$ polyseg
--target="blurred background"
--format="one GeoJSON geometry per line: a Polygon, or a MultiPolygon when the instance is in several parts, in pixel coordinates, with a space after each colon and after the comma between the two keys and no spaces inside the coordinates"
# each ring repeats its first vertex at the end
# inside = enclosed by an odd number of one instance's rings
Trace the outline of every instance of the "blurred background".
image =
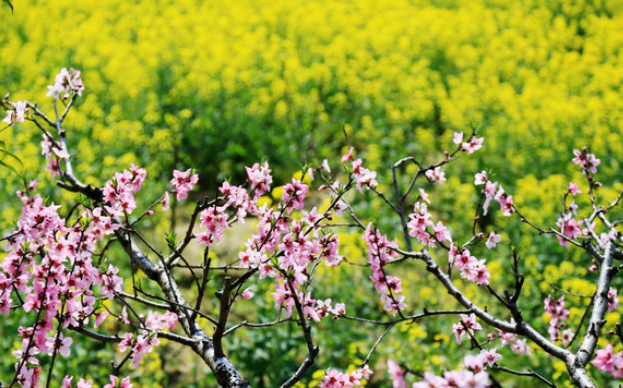
{"type": "MultiPolygon", "coordinates": [[[[247,179],[244,167],[267,159],[275,175],[273,195],[263,199],[269,206],[281,196],[280,187],[301,171],[301,166],[327,158],[339,176],[339,156],[347,150],[343,130],[366,167],[379,172],[379,190],[391,195],[391,162],[410,155],[431,163],[442,159],[444,150],[452,151],[453,132],[469,132],[476,121],[485,140],[483,149],[446,167],[448,182],[439,186],[418,182],[431,196],[434,217],[450,225],[455,240],[466,241],[480,192],[473,184],[474,174],[486,169],[514,198],[517,208],[535,224],[552,227],[560,213],[562,196],[571,180],[588,189],[578,168],[571,164],[572,150],[586,146],[602,160],[597,177],[605,186],[597,193],[599,200],[612,201],[623,188],[619,161],[623,154],[623,0],[320,1],[304,0],[241,1],[15,0],[13,16],[7,6],[0,7],[0,94],[11,93],[11,101],[30,100],[52,116],[52,100],[44,95],[61,67],[80,69],[86,89],[65,123],[75,169],[84,182],[100,185],[133,162],[149,170],[141,198],[146,206],[162,195],[175,169],[197,168],[201,185],[190,200],[177,205],[175,218],[160,212],[142,225],[155,244],[165,249],[164,232],[184,227],[194,199],[213,194],[225,177],[239,185],[247,179]]],[[[510,244],[516,244],[522,257],[522,272],[528,277],[520,306],[532,324],[545,334],[549,325],[541,303],[549,293],[560,296],[549,284],[574,292],[592,296],[596,275],[587,271],[591,260],[577,249],[565,250],[550,236],[538,236],[515,218],[503,218],[497,211],[479,220],[479,229],[503,234],[498,250],[473,249],[475,256],[486,259],[493,277],[492,286],[500,292],[512,285],[510,244]]],[[[386,364],[388,357],[419,372],[457,368],[470,348],[468,341],[458,347],[450,329],[457,319],[440,317],[394,328],[370,361],[375,373],[368,387],[390,387],[386,364]]],[[[306,353],[300,329],[291,324],[265,330],[241,329],[227,339],[227,353],[255,387],[278,387],[297,368],[306,353]]],[[[355,322],[328,320],[315,326],[314,333],[322,353],[299,387],[316,387],[325,368],[355,369],[384,329],[355,322]]],[[[216,387],[207,366],[175,344],[168,342],[147,357],[140,370],[131,372],[136,387],[216,387]]],[[[347,314],[387,320],[366,268],[343,266],[321,270],[315,284],[314,296],[347,303],[347,314]]],[[[40,152],[41,133],[28,123],[4,130],[0,137],[23,161],[27,179],[39,179],[41,194],[66,206],[75,196],[55,190],[40,152]]],[[[86,376],[103,385],[110,371],[109,360],[119,356],[112,347],[87,340],[81,341],[53,373],[86,376]]],[[[410,314],[429,308],[457,308],[435,284],[421,263],[408,263],[393,274],[402,278],[410,314]]],[[[256,297],[237,306],[230,321],[270,321],[278,314],[271,296],[271,281],[254,283],[256,297]]],[[[532,357],[520,357],[504,347],[502,366],[533,369],[567,387],[565,365],[535,349],[532,357]]],[[[18,175],[0,168],[0,227],[4,234],[18,218],[21,204],[13,192],[24,187],[18,175]]],[[[399,235],[398,221],[381,201],[368,193],[351,198],[363,220],[376,222],[389,236],[399,235]]],[[[0,324],[0,382],[12,378],[16,328],[29,322],[17,314],[0,324]]],[[[340,229],[341,254],[358,264],[368,261],[360,230],[340,229]]],[[[215,262],[231,262],[253,229],[252,224],[229,234],[213,255],[215,262]]],[[[504,318],[510,318],[484,290],[465,283],[467,294],[504,318]]],[[[568,295],[569,327],[576,328],[589,301],[568,295]]],[[[492,372],[504,387],[534,386],[537,381],[492,372]]],[[[617,385],[593,368],[588,372],[604,387],[617,385]]],[[[119,266],[130,266],[115,248],[107,256],[119,266]]],[[[587,216],[588,197],[576,197],[580,216],[587,216]]],[[[323,194],[314,194],[309,203],[322,206],[328,203],[323,194]]],[[[193,289],[190,275],[179,271],[178,279],[193,289]]],[[[405,185],[415,169],[407,166],[400,181],[405,185]]],[[[621,321],[618,312],[608,314],[608,325],[621,321]]],[[[209,284],[213,293],[221,284],[217,278],[209,284]]],[[[204,311],[215,313],[208,303],[204,311]]]]}

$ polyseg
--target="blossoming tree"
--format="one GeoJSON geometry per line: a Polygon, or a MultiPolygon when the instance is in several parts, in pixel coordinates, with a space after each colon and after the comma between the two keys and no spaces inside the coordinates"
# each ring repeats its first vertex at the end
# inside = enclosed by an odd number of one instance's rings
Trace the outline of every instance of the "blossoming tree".
{"type": "MultiPolygon", "coordinates": [[[[481,149],[484,139],[473,132],[466,138],[462,132],[454,135],[455,151],[445,153],[436,164],[426,165],[409,156],[392,164],[393,194],[385,194],[377,189],[376,172],[365,168],[362,160],[353,158],[353,148],[341,158],[342,180],[332,174],[329,162],[307,167],[304,174],[323,182],[318,189],[332,199],[327,209],[305,208],[310,187],[296,178],[284,186],[281,202],[276,207],[258,206],[258,200],[269,191],[273,181],[268,163],[247,167],[248,180],[237,186],[223,181],[215,198],[198,201],[181,242],[168,237],[168,253],[149,242],[140,230],[141,221],[169,207],[169,192],[164,192],[159,200],[142,210],[137,198],[148,172],[134,165],[116,174],[101,187],[86,185],[73,171],[64,123],[84,88],[79,71],[62,69],[46,95],[54,99],[54,118],[28,101],[11,102],[8,95],[0,102],[7,115],[3,122],[8,126],[29,121],[42,132],[41,148],[51,175],[61,189],[82,195],[64,218],[59,215],[59,206],[45,201],[36,191],[36,180],[17,193],[24,205],[16,227],[2,237],[7,254],[0,267],[0,309],[6,317],[19,309],[28,314],[32,322],[14,334],[21,339],[21,349],[15,351],[15,373],[12,381],[2,382],[9,386],[74,386],[73,375],[53,383],[51,371],[58,357],[67,357],[80,336],[117,344],[123,361],[111,365],[110,380],[104,387],[132,387],[125,368],[136,368],[162,337],[191,348],[211,369],[222,387],[246,387],[251,386],[227,356],[225,337],[244,327],[269,327],[293,321],[298,324],[306,342],[307,357],[281,387],[291,387],[300,381],[320,353],[311,327],[325,318],[348,319],[386,328],[358,369],[346,374],[328,366],[320,386],[326,388],[358,386],[372,374],[369,363],[382,339],[398,324],[438,315],[457,316],[451,329],[459,344],[467,338],[477,352],[467,351],[460,370],[451,366],[441,375],[429,372],[416,376],[412,387],[489,387],[500,386],[491,370],[532,378],[547,386],[556,387],[550,379],[531,370],[515,370],[505,367],[498,349],[507,345],[517,355],[530,356],[532,349],[541,349],[555,359],[563,361],[576,387],[596,387],[586,370],[589,364],[617,379],[623,377],[623,353],[614,354],[612,344],[596,349],[605,323],[605,314],[618,308],[617,290],[609,286],[621,267],[614,260],[623,260],[622,237],[615,227],[623,221],[609,219],[609,211],[620,203],[621,196],[606,206],[597,203],[594,193],[601,185],[595,178],[600,161],[584,147],[572,160],[585,175],[593,211],[589,217],[577,220],[577,205],[569,198],[584,193],[572,182],[563,197],[561,216],[554,228],[539,227],[524,217],[500,184],[491,180],[485,170],[476,174],[474,184],[482,188],[470,239],[458,242],[450,230],[429,211],[430,197],[417,183],[421,178],[440,185],[447,181],[442,168],[463,153],[468,155],[481,149]],[[562,246],[585,250],[591,257],[590,270],[598,273],[595,292],[579,326],[566,328],[568,313],[563,296],[556,300],[549,296],[544,302],[544,310],[551,318],[547,335],[536,330],[522,313],[519,303],[524,282],[519,255],[515,251],[510,269],[514,275],[514,290],[498,292],[484,258],[474,257],[469,248],[479,243],[494,250],[502,237],[492,230],[487,234],[477,231],[477,218],[488,213],[497,202],[503,216],[516,217],[540,234],[554,234],[562,246]],[[369,278],[377,290],[387,318],[381,321],[349,314],[347,301],[318,300],[312,294],[317,266],[351,265],[339,253],[338,235],[331,230],[333,215],[350,217],[368,246],[369,278]],[[461,309],[411,312],[400,278],[389,274],[388,269],[410,260],[420,262],[437,280],[437,288],[445,290],[461,309]],[[246,286],[253,277],[274,281],[273,299],[279,316],[274,322],[230,324],[230,314],[240,299],[253,299],[254,293],[246,286]],[[386,232],[358,217],[345,194],[366,189],[379,196],[396,217],[403,238],[391,240],[386,232]],[[257,229],[235,261],[221,268],[212,264],[208,251],[222,241],[223,231],[250,217],[257,219],[257,229]],[[152,293],[115,265],[101,263],[102,253],[112,244],[120,244],[132,266],[141,270],[160,292],[152,293]],[[497,316],[468,298],[452,279],[457,276],[493,295],[506,314],[497,316]],[[206,287],[214,271],[239,269],[239,276],[225,276],[216,297],[217,315],[205,311],[206,287]],[[194,301],[184,295],[171,272],[181,269],[191,272],[197,292],[194,301]],[[101,325],[113,315],[128,325],[128,332],[104,332],[101,325]],[[407,162],[417,166],[408,186],[401,188],[396,175],[407,162]],[[199,244],[203,251],[201,266],[190,265],[186,257],[190,244],[199,244]],[[123,309],[115,315],[103,301],[117,300],[123,309]],[[132,290],[122,289],[124,276],[132,278],[132,290]],[[47,371],[40,366],[41,357],[49,357],[47,371]],[[433,256],[428,249],[447,253],[433,256]],[[212,324],[210,332],[199,320],[212,324]]],[[[171,192],[182,202],[199,180],[194,171],[172,171],[171,192]]],[[[405,376],[414,372],[390,359],[387,364],[395,388],[406,387],[405,376]]],[[[80,378],[76,383],[79,388],[91,387],[93,383],[80,378]]],[[[617,324],[618,337],[623,342],[623,333],[617,324]]]]}

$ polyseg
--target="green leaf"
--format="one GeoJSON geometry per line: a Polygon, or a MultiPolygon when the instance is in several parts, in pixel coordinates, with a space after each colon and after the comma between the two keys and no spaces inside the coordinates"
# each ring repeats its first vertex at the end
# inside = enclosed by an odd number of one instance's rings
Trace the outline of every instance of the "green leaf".
{"type": "Polygon", "coordinates": [[[17,174],[18,174],[15,168],[12,166],[8,164],[7,164],[1,160],[0,161],[0,165],[3,166],[8,169],[12,171],[17,174]]]}
{"type": "Polygon", "coordinates": [[[176,242],[177,234],[172,230],[167,233],[165,233],[165,236],[167,244],[170,249],[174,250],[178,247],[177,246],[176,242]]]}
{"type": "Polygon", "coordinates": [[[0,148],[0,153],[3,153],[8,156],[14,159],[15,160],[23,167],[23,164],[21,160],[15,155],[9,151],[5,149],[0,148]]]}
{"type": "Polygon", "coordinates": [[[4,0],[2,1],[8,4],[8,5],[11,9],[12,15],[14,10],[11,0],[4,0]]]}

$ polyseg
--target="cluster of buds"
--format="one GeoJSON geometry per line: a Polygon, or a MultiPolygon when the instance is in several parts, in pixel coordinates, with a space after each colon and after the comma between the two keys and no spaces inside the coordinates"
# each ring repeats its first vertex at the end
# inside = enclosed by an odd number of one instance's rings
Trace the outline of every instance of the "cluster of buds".
{"type": "Polygon", "coordinates": [[[476,317],[473,313],[469,315],[464,314],[460,314],[462,320],[458,323],[453,324],[452,329],[458,344],[461,344],[461,337],[469,332],[472,335],[474,335],[474,330],[483,330],[482,326],[476,321],[476,317]]]}
{"type": "MultiPolygon", "coordinates": [[[[441,377],[430,372],[424,372],[423,381],[417,382],[412,385],[413,388],[474,388],[485,388],[489,386],[489,375],[487,371],[487,366],[490,367],[498,360],[502,359],[501,355],[497,353],[495,348],[490,351],[482,349],[480,353],[476,355],[466,355],[461,368],[457,370],[445,371],[441,377]]],[[[392,379],[394,388],[406,388],[406,383],[404,379],[405,372],[391,359],[388,362],[388,371],[392,379]]]]}
{"type": "Polygon", "coordinates": [[[176,326],[178,320],[178,316],[173,312],[169,311],[162,315],[157,312],[150,311],[146,320],[145,321],[145,326],[152,330],[174,330],[176,326]]]}
{"type": "Polygon", "coordinates": [[[590,154],[587,147],[583,147],[581,152],[575,149],[573,151],[575,158],[572,159],[572,162],[577,165],[580,165],[583,169],[583,173],[586,174],[590,172],[594,174],[597,172],[596,166],[600,165],[600,159],[597,159],[594,154],[590,154]]]}
{"type": "Polygon", "coordinates": [[[159,345],[159,341],[157,338],[157,333],[153,332],[149,333],[147,331],[143,331],[142,335],[140,335],[134,340],[132,333],[125,333],[124,338],[119,344],[119,349],[122,353],[130,349],[132,356],[132,368],[137,369],[139,364],[142,359],[144,354],[148,354],[153,350],[153,346],[159,345]]]}
{"type": "Polygon", "coordinates": [[[125,170],[121,173],[117,172],[112,180],[107,181],[104,188],[104,198],[111,206],[104,207],[110,215],[115,217],[123,215],[123,213],[131,214],[136,207],[136,202],[134,198],[134,194],[139,191],[146,177],[146,170],[138,167],[132,164],[130,170],[125,170]]]}
{"type": "Polygon", "coordinates": [[[481,171],[483,172],[475,174],[475,185],[480,185],[485,184],[485,188],[481,191],[485,196],[485,201],[483,205],[483,215],[486,215],[491,201],[494,200],[499,203],[504,216],[510,216],[516,211],[513,205],[513,199],[512,195],[508,195],[500,184],[499,186],[497,182],[493,182],[488,179],[486,171],[481,171]]]}
{"type": "Polygon", "coordinates": [[[381,300],[384,304],[384,310],[390,312],[395,316],[401,310],[406,309],[405,299],[405,295],[398,295],[402,292],[401,279],[399,278],[390,276],[386,274],[385,268],[389,260],[399,257],[393,248],[397,246],[397,241],[390,241],[377,229],[373,230],[371,222],[367,228],[365,233],[362,237],[368,246],[368,253],[370,266],[373,271],[373,275],[369,278],[375,282],[375,289],[381,293],[381,300]]]}
{"type": "Polygon", "coordinates": [[[7,116],[2,121],[6,123],[11,126],[17,123],[24,123],[28,109],[26,101],[19,101],[15,103],[11,103],[7,101],[9,94],[7,94],[3,100],[2,105],[8,105],[8,109],[6,110],[7,116]]]}
{"type": "Polygon", "coordinates": [[[48,92],[45,97],[53,97],[56,101],[60,98],[61,93],[64,93],[63,99],[69,98],[71,94],[81,96],[85,87],[80,77],[81,72],[72,68],[69,71],[64,67],[55,78],[55,84],[48,86],[48,92]]]}
{"type": "Polygon", "coordinates": [[[378,184],[376,180],[377,173],[368,169],[363,167],[362,164],[363,163],[362,159],[353,160],[352,154],[354,149],[355,148],[351,147],[346,155],[343,155],[341,161],[344,163],[352,160],[351,168],[354,176],[356,180],[356,186],[359,191],[363,193],[363,187],[372,188],[376,188],[378,184]]]}
{"type": "Polygon", "coordinates": [[[323,377],[323,381],[319,385],[320,388],[350,388],[356,386],[361,386],[361,379],[369,380],[370,375],[373,373],[367,364],[362,367],[350,373],[342,373],[336,370],[329,368],[323,377]]]}
{"type": "Polygon", "coordinates": [[[192,190],[192,189],[199,179],[198,174],[191,173],[191,169],[186,170],[188,171],[182,172],[175,169],[173,173],[174,177],[170,182],[175,186],[174,192],[176,193],[176,197],[178,201],[182,200],[187,198],[188,192],[192,190]]]}
{"type": "Polygon", "coordinates": [[[488,279],[492,277],[491,276],[485,264],[486,259],[479,260],[474,256],[472,256],[469,250],[465,248],[459,248],[452,244],[449,253],[449,257],[448,261],[457,269],[461,271],[461,277],[470,281],[476,282],[478,286],[484,285],[485,286],[489,285],[488,279]]]}
{"type": "MultiPolygon", "coordinates": [[[[569,310],[564,308],[564,294],[556,301],[552,302],[550,294],[544,301],[544,308],[547,315],[551,316],[549,332],[551,341],[556,341],[560,339],[561,329],[566,326],[565,322],[569,316],[569,310]]],[[[571,341],[573,334],[570,329],[567,329],[562,332],[562,341],[563,345],[567,345],[571,341]]]]}
{"type": "MultiPolygon", "coordinates": [[[[450,233],[446,226],[444,226],[442,221],[438,221],[437,226],[429,219],[433,216],[428,211],[428,206],[424,203],[416,202],[413,211],[409,216],[410,220],[406,225],[410,228],[409,235],[416,238],[421,243],[431,248],[436,248],[435,241],[442,243],[448,241],[452,241],[450,233]],[[433,229],[431,234],[427,228],[433,229]]],[[[427,197],[421,197],[426,200],[427,197]]]]}
{"type": "MultiPolygon", "coordinates": [[[[502,347],[505,347],[508,343],[511,350],[520,355],[530,356],[532,355],[531,350],[525,339],[518,339],[515,334],[496,329],[497,332],[492,332],[487,335],[487,339],[489,343],[490,343],[499,338],[502,347]]],[[[511,317],[510,324],[515,326],[515,321],[511,317]]]]}

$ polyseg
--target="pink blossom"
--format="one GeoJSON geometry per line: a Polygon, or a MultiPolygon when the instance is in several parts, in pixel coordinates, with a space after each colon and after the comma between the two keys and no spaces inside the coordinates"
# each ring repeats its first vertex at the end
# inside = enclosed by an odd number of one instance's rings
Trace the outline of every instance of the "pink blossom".
{"type": "Polygon", "coordinates": [[[361,379],[369,379],[369,375],[373,373],[366,364],[364,367],[354,371],[349,374],[339,372],[330,368],[326,372],[322,382],[318,386],[322,388],[340,388],[344,387],[349,388],[355,386],[361,386],[361,379]]]}
{"type": "MultiPolygon", "coordinates": [[[[463,388],[462,384],[468,379],[467,373],[472,373],[464,369],[460,370],[445,371],[443,375],[446,381],[445,385],[439,386],[442,388],[450,388],[459,387],[463,388]]],[[[421,387],[421,385],[416,388],[430,388],[430,385],[421,387]]],[[[433,386],[433,388],[438,388],[438,386],[433,386]]]]}
{"type": "Polygon", "coordinates": [[[13,125],[14,121],[14,112],[11,110],[7,110],[6,113],[7,113],[7,117],[5,117],[2,121],[8,124],[9,125],[13,125]]]}
{"type": "MultiPolygon", "coordinates": [[[[477,261],[477,258],[471,255],[470,251],[467,249],[463,249],[461,253],[455,248],[454,256],[450,258],[454,263],[454,265],[457,269],[462,270],[469,264],[477,261]]],[[[451,251],[452,254],[452,248],[451,251]]]]}
{"type": "Polygon", "coordinates": [[[73,376],[65,376],[65,377],[62,382],[62,388],[71,388],[71,382],[73,378],[73,376]]]}
{"type": "Polygon", "coordinates": [[[55,179],[55,177],[57,174],[62,176],[63,174],[62,170],[60,168],[60,161],[56,158],[51,156],[47,158],[48,164],[47,166],[46,164],[45,170],[50,172],[51,174],[51,179],[55,179]]]}
{"type": "Polygon", "coordinates": [[[52,97],[59,100],[61,91],[65,93],[64,98],[68,98],[70,93],[80,96],[85,87],[80,77],[81,72],[72,68],[68,71],[64,67],[56,77],[54,86],[48,86],[49,90],[45,97],[52,97]]]}
{"type": "Polygon", "coordinates": [[[481,371],[477,373],[467,372],[464,377],[463,385],[461,386],[472,388],[486,388],[488,385],[489,376],[487,372],[481,371]]]}
{"type": "Polygon", "coordinates": [[[485,195],[485,201],[483,205],[483,215],[487,215],[488,209],[489,206],[491,201],[495,198],[495,193],[498,182],[493,182],[487,181],[485,187],[486,188],[482,191],[485,195]]]}
{"type": "Polygon", "coordinates": [[[460,315],[465,326],[468,330],[473,333],[473,330],[482,330],[482,326],[476,321],[476,317],[474,313],[473,313],[468,316],[465,314],[460,314],[460,315]]]}
{"type": "Polygon", "coordinates": [[[364,379],[368,380],[370,375],[374,373],[372,371],[369,367],[368,364],[365,364],[361,369],[360,367],[359,371],[364,379]]]}
{"type": "MultiPolygon", "coordinates": [[[[515,334],[507,332],[502,331],[498,329],[495,329],[498,331],[500,340],[502,347],[506,346],[507,344],[512,342],[516,340],[517,339],[515,335],[515,334]]],[[[514,322],[511,318],[511,323],[514,324],[514,322]]]]}
{"type": "Polygon", "coordinates": [[[23,365],[21,369],[19,374],[17,375],[16,380],[23,388],[30,388],[36,386],[39,379],[39,374],[41,370],[41,367],[27,368],[29,366],[23,365]]]}
{"type": "Polygon", "coordinates": [[[452,332],[454,333],[456,340],[458,344],[461,344],[461,337],[465,334],[465,330],[464,326],[460,323],[456,323],[452,325],[452,332]]]}
{"type": "Polygon", "coordinates": [[[197,235],[198,243],[210,246],[214,243],[218,244],[221,240],[225,229],[229,226],[228,217],[223,208],[210,206],[200,213],[200,221],[201,219],[200,227],[204,227],[207,229],[202,233],[197,235]]]}
{"type": "Polygon", "coordinates": [[[587,147],[584,147],[582,153],[574,148],[573,152],[576,157],[572,159],[573,163],[581,166],[585,170],[582,172],[591,171],[594,175],[597,171],[596,166],[600,164],[600,160],[595,158],[595,154],[589,154],[587,151],[587,147]]]}
{"type": "Polygon", "coordinates": [[[608,311],[611,312],[617,309],[619,305],[619,303],[617,293],[617,289],[611,288],[610,288],[608,292],[608,304],[607,302],[608,311]]]}
{"type": "Polygon", "coordinates": [[[336,216],[341,217],[343,213],[343,209],[344,210],[348,208],[346,204],[343,200],[340,200],[334,205],[333,210],[334,211],[336,216]]]}
{"type": "Polygon", "coordinates": [[[472,136],[468,142],[462,144],[462,149],[470,154],[478,150],[482,147],[482,143],[484,142],[484,137],[478,138],[476,136],[472,136]]]}
{"type": "Polygon", "coordinates": [[[317,207],[313,207],[311,211],[309,212],[308,212],[304,210],[302,212],[304,216],[301,220],[301,222],[304,222],[310,225],[314,224],[314,223],[320,219],[320,217],[317,212],[317,207]]]}
{"type": "Polygon", "coordinates": [[[409,217],[412,220],[408,222],[407,226],[411,229],[409,235],[413,237],[417,237],[417,232],[426,232],[426,227],[433,227],[434,223],[428,219],[432,216],[428,211],[426,204],[420,204],[418,201],[414,206],[414,213],[410,214],[409,217]]]}
{"type": "Polygon", "coordinates": [[[331,173],[331,170],[327,159],[324,159],[320,167],[320,169],[322,169],[328,172],[329,173],[331,173]]]}
{"type": "MultiPolygon", "coordinates": [[[[567,238],[571,239],[575,239],[579,235],[583,234],[581,223],[572,218],[572,214],[567,214],[563,217],[558,219],[556,224],[560,229],[560,230],[567,238]]],[[[568,247],[568,243],[566,239],[558,235],[557,235],[560,245],[568,247]]]]}
{"type": "Polygon", "coordinates": [[[453,143],[459,145],[463,142],[463,132],[457,133],[455,132],[454,134],[453,143]]]}
{"type": "Polygon", "coordinates": [[[516,211],[513,207],[513,197],[509,195],[505,198],[500,196],[499,200],[498,200],[501,206],[501,210],[503,210],[503,215],[506,216],[510,216],[516,211]]]}
{"type": "Polygon", "coordinates": [[[343,303],[336,303],[334,309],[332,309],[331,313],[334,314],[334,319],[338,319],[337,318],[342,316],[345,315],[345,304],[343,303]]]}
{"type": "Polygon", "coordinates": [[[120,383],[118,377],[113,375],[108,376],[110,377],[111,384],[107,384],[102,388],[132,388],[133,384],[130,383],[130,378],[129,376],[122,379],[120,383]]]}
{"type": "Polygon", "coordinates": [[[78,383],[77,388],[91,388],[92,386],[92,381],[90,380],[86,381],[82,378],[81,377],[78,383]]]}
{"type": "Polygon", "coordinates": [[[585,157],[582,152],[579,151],[575,149],[574,148],[573,152],[576,157],[572,159],[572,162],[575,164],[579,165],[583,165],[585,161],[585,157]]]}
{"type": "Polygon", "coordinates": [[[98,328],[101,323],[106,319],[109,314],[108,312],[103,312],[101,313],[96,315],[95,321],[94,328],[98,328]]]}
{"type": "Polygon", "coordinates": [[[399,365],[391,359],[388,359],[387,363],[388,367],[388,371],[392,380],[393,388],[406,388],[406,383],[404,379],[405,372],[401,369],[399,365]]]}
{"type": "Polygon", "coordinates": [[[69,355],[70,351],[69,347],[73,341],[71,338],[67,337],[64,338],[62,334],[60,333],[56,336],[52,338],[48,338],[46,341],[47,350],[47,354],[51,356],[55,351],[66,357],[69,355]]]}
{"type": "Polygon", "coordinates": [[[46,97],[52,97],[57,100],[60,98],[60,93],[63,91],[61,86],[56,84],[54,85],[47,86],[48,90],[46,97]]]}
{"type": "Polygon", "coordinates": [[[608,233],[601,233],[599,237],[602,243],[605,245],[610,241],[615,241],[616,239],[617,231],[613,229],[610,229],[612,230],[608,233]]]}
{"type": "Polygon", "coordinates": [[[480,173],[475,174],[475,185],[479,185],[484,184],[487,182],[488,182],[487,175],[486,171],[483,171],[480,173]]]}
{"type": "Polygon", "coordinates": [[[323,377],[323,381],[319,385],[320,388],[339,388],[344,386],[342,382],[343,382],[343,378],[341,373],[333,369],[329,368],[323,377]]]}
{"type": "Polygon", "coordinates": [[[157,333],[153,332],[148,334],[147,331],[143,331],[143,334],[138,336],[135,341],[132,350],[133,354],[132,361],[132,368],[137,369],[139,364],[142,359],[144,354],[148,354],[153,350],[153,346],[159,345],[159,341],[157,338],[157,333]]]}
{"type": "Polygon", "coordinates": [[[437,376],[427,371],[424,374],[424,380],[421,382],[417,382],[412,385],[413,388],[449,388],[450,386],[445,378],[437,376]]]}
{"type": "Polygon", "coordinates": [[[513,351],[520,355],[531,356],[531,351],[530,346],[526,344],[526,339],[520,339],[510,346],[510,347],[513,351]]]}
{"type": "Polygon", "coordinates": [[[564,294],[556,301],[552,303],[550,294],[544,301],[544,308],[547,314],[551,316],[549,332],[551,341],[559,340],[560,329],[567,325],[563,322],[568,319],[569,311],[564,308],[564,294]]]}
{"type": "Polygon", "coordinates": [[[610,372],[614,375],[616,374],[618,375],[623,369],[623,353],[620,352],[615,355],[613,352],[613,348],[611,344],[607,344],[605,349],[600,349],[596,351],[596,358],[590,363],[595,367],[600,370],[610,372]]]}
{"type": "Polygon", "coordinates": [[[392,313],[393,316],[396,316],[397,312],[406,308],[407,305],[404,303],[405,297],[404,295],[398,295],[393,297],[387,296],[381,297],[384,301],[384,310],[392,313]]]}
{"type": "Polygon", "coordinates": [[[354,177],[355,175],[357,189],[361,192],[363,192],[363,187],[371,188],[375,188],[378,184],[376,177],[377,173],[375,171],[371,171],[363,167],[362,166],[362,159],[358,159],[352,162],[352,170],[354,177]]]}
{"type": "MultiPolygon", "coordinates": [[[[40,361],[34,356],[40,353],[39,346],[28,346],[31,342],[29,338],[24,338],[22,341],[22,349],[13,351],[12,354],[19,360],[24,360],[31,364],[38,365],[40,361]],[[25,350],[28,349],[28,352],[25,350]]],[[[47,345],[44,344],[43,350],[47,350],[47,345]]],[[[41,330],[39,333],[43,333],[45,335],[41,330]]],[[[32,333],[32,331],[29,332],[32,333]]]]}
{"type": "Polygon", "coordinates": [[[14,110],[6,110],[7,117],[2,121],[12,126],[16,123],[24,123],[25,119],[25,114],[28,110],[27,107],[26,102],[19,101],[16,103],[10,103],[14,110]]]}
{"type": "Polygon", "coordinates": [[[169,311],[168,311],[160,318],[163,322],[164,329],[170,330],[170,331],[174,330],[178,321],[178,317],[176,313],[169,311]]]}
{"type": "Polygon", "coordinates": [[[486,259],[478,260],[473,257],[469,257],[469,261],[461,268],[461,277],[473,282],[477,282],[477,286],[484,285],[489,285],[488,279],[491,277],[485,264],[486,259]]]}
{"type": "Polygon", "coordinates": [[[436,237],[439,242],[450,241],[452,240],[451,235],[449,231],[443,224],[440,220],[434,228],[433,226],[433,230],[436,237]]]}
{"type": "Polygon", "coordinates": [[[496,348],[494,348],[489,351],[485,349],[482,349],[480,353],[484,358],[484,362],[488,364],[490,368],[494,363],[503,358],[500,354],[496,352],[496,348]]]}
{"type": "Polygon", "coordinates": [[[435,167],[437,168],[427,170],[425,173],[426,177],[433,183],[437,183],[440,184],[445,182],[446,181],[445,174],[446,173],[442,172],[440,167],[435,167]]]}
{"type": "Polygon", "coordinates": [[[164,314],[161,315],[157,312],[149,311],[148,316],[145,322],[146,327],[152,330],[163,330],[167,329],[172,330],[174,329],[178,319],[176,314],[172,312],[168,311],[164,314]]]}
{"type": "Polygon", "coordinates": [[[247,300],[251,299],[254,295],[254,293],[249,289],[251,288],[246,288],[241,294],[242,298],[247,300]]]}
{"type": "Polygon", "coordinates": [[[501,236],[499,234],[495,234],[492,230],[485,244],[489,249],[495,248],[497,245],[501,240],[501,236]]]}
{"type": "Polygon", "coordinates": [[[567,329],[562,332],[561,341],[564,347],[565,346],[566,346],[572,341],[574,333],[573,332],[571,329],[567,329]]]}
{"type": "Polygon", "coordinates": [[[170,195],[168,191],[165,191],[165,193],[162,200],[162,210],[165,211],[169,210],[170,206],[170,195]]]}
{"type": "Polygon", "coordinates": [[[475,372],[480,372],[478,371],[484,370],[486,362],[486,356],[481,353],[476,355],[468,354],[464,357],[464,365],[468,368],[475,372]]]}
{"type": "Polygon", "coordinates": [[[132,333],[126,332],[124,336],[124,339],[119,342],[119,351],[123,353],[124,352],[129,348],[133,347],[134,343],[132,333]]]}
{"type": "Polygon", "coordinates": [[[343,163],[353,159],[352,152],[353,154],[354,147],[351,147],[348,152],[348,153],[342,156],[341,161],[343,163]]]}
{"type": "Polygon", "coordinates": [[[316,303],[317,304],[315,308],[317,312],[319,317],[322,318],[326,317],[332,310],[331,305],[331,299],[329,298],[324,301],[320,300],[317,300],[316,303]]]}
{"type": "Polygon", "coordinates": [[[569,186],[569,190],[568,188],[569,193],[575,196],[576,194],[580,194],[582,193],[577,184],[571,183],[570,181],[569,186]]]}
{"type": "Polygon", "coordinates": [[[421,188],[418,189],[420,196],[419,198],[426,202],[430,204],[431,203],[428,197],[429,197],[427,193],[421,188]]]}
{"type": "Polygon", "coordinates": [[[303,209],[304,204],[304,200],[306,199],[309,187],[298,180],[293,179],[291,184],[283,185],[283,193],[282,198],[288,207],[288,208],[292,207],[295,209],[303,209]]]}
{"type": "Polygon", "coordinates": [[[188,192],[192,190],[192,189],[199,179],[198,174],[191,174],[191,169],[186,170],[188,171],[181,172],[175,169],[173,173],[174,177],[170,182],[175,186],[176,199],[179,201],[187,198],[188,192]]]}
{"type": "Polygon", "coordinates": [[[457,342],[461,345],[460,338],[466,333],[465,329],[469,330],[469,332],[473,335],[475,330],[482,330],[482,326],[476,321],[476,317],[473,313],[468,316],[465,314],[460,314],[462,321],[456,324],[453,324],[452,329],[456,337],[457,342]]]}

